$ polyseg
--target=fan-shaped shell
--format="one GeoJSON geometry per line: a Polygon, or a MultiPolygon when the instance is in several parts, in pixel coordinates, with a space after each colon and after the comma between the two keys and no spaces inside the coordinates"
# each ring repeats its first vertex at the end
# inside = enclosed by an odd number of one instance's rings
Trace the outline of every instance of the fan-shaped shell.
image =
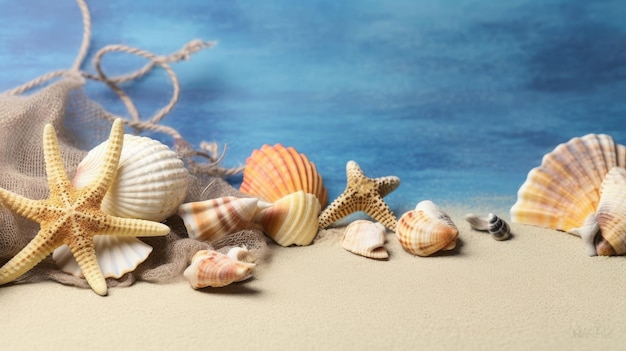
{"type": "Polygon", "coordinates": [[[385,227],[380,223],[367,220],[357,220],[352,222],[346,227],[342,240],[342,247],[351,252],[366,257],[377,259],[384,259],[389,257],[388,253],[384,246],[385,240],[385,227]]]}
{"type": "Polygon", "coordinates": [[[300,190],[316,196],[322,208],[328,204],[328,195],[321,176],[318,172],[313,162],[309,161],[306,155],[299,153],[292,147],[285,147],[279,144],[273,146],[264,145],[259,149],[253,151],[251,156],[247,158],[240,191],[246,194],[257,197],[269,202],[274,202],[285,196],[300,190]]]}
{"type": "Polygon", "coordinates": [[[626,170],[622,168],[614,167],[609,172],[605,178],[602,187],[602,192],[596,216],[600,230],[596,245],[597,254],[606,256],[626,254],[626,170]]]}
{"type": "Polygon", "coordinates": [[[193,239],[212,242],[220,239],[226,235],[242,230],[250,226],[252,220],[257,212],[264,208],[272,205],[264,202],[259,203],[258,198],[239,198],[231,196],[196,202],[185,203],[180,205],[178,213],[183,220],[188,233],[189,237],[193,239]]]}
{"type": "Polygon", "coordinates": [[[405,212],[398,222],[396,229],[397,236],[402,246],[406,251],[415,255],[424,256],[429,256],[441,250],[450,250],[456,248],[456,240],[458,236],[458,229],[452,221],[450,217],[431,201],[425,200],[417,204],[415,210],[405,212]]]}
{"type": "MultiPolygon", "coordinates": [[[[102,202],[101,208],[106,213],[120,217],[145,219],[155,221],[162,221],[175,213],[186,196],[189,179],[188,173],[183,163],[169,147],[153,139],[125,134],[116,179],[110,187],[102,202]]],[[[92,149],[80,163],[72,182],[75,187],[79,188],[88,184],[97,176],[98,168],[106,149],[106,141],[92,149]]]]}
{"type": "Polygon", "coordinates": [[[624,168],[626,164],[626,147],[616,143],[610,136],[602,134],[589,134],[582,137],[576,137],[565,143],[559,145],[551,152],[545,155],[540,166],[530,171],[525,182],[519,189],[517,201],[511,209],[511,218],[513,222],[540,226],[569,232],[577,234],[577,229],[584,225],[586,219],[595,213],[600,199],[600,190],[602,182],[609,170],[614,167],[624,168]]]}
{"type": "MultiPolygon", "coordinates": [[[[156,221],[162,221],[173,214],[186,196],[189,178],[183,163],[169,147],[153,139],[125,134],[116,178],[102,201],[101,210],[111,215],[128,218],[135,218],[156,221]]],[[[102,235],[94,238],[97,259],[105,278],[111,277],[118,278],[126,272],[131,272],[148,257],[153,248],[134,237],[118,238],[102,235]]],[[[72,183],[75,187],[80,188],[92,182],[97,176],[106,148],[106,140],[88,152],[78,167],[72,183]]],[[[77,276],[83,275],[67,246],[61,246],[54,251],[53,258],[61,270],[77,276]]]]}
{"type": "Polygon", "coordinates": [[[185,270],[183,274],[189,281],[192,288],[197,289],[207,287],[222,287],[238,281],[242,281],[251,277],[255,264],[236,260],[228,256],[212,250],[199,250],[193,257],[190,266],[185,270]]]}
{"type": "Polygon", "coordinates": [[[260,212],[256,219],[261,225],[265,233],[281,246],[300,245],[308,245],[312,242],[316,235],[318,230],[318,215],[321,209],[319,202],[315,196],[300,190],[285,196],[276,201],[273,206],[260,212]]]}
{"type": "MultiPolygon", "coordinates": [[[[148,245],[134,237],[124,237],[108,235],[99,235],[94,237],[94,243],[98,264],[105,278],[120,278],[126,273],[134,271],[136,267],[146,259],[153,249],[150,245],[148,245]]],[[[83,273],[67,245],[63,245],[53,252],[53,259],[61,270],[79,277],[83,277],[83,273]]]]}

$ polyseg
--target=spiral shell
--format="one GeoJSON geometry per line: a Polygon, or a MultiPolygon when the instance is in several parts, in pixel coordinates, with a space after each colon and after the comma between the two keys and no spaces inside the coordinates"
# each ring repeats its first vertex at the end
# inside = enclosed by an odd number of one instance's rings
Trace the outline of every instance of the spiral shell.
{"type": "Polygon", "coordinates": [[[318,172],[313,162],[309,161],[306,155],[299,153],[292,147],[285,147],[279,144],[273,146],[264,145],[259,149],[253,151],[251,156],[247,158],[240,191],[246,194],[260,198],[268,202],[275,202],[287,195],[301,190],[307,193],[315,195],[319,202],[321,209],[328,204],[328,195],[321,176],[318,172]]]}
{"type": "Polygon", "coordinates": [[[502,219],[494,214],[490,213],[484,217],[472,214],[465,215],[465,218],[473,229],[481,231],[485,231],[489,232],[494,239],[498,241],[508,240],[511,236],[510,227],[507,222],[502,219]]]}
{"type": "Polygon", "coordinates": [[[441,250],[453,250],[456,246],[456,240],[458,236],[458,230],[449,216],[430,200],[425,200],[417,204],[415,210],[405,212],[398,222],[396,229],[397,236],[403,248],[408,252],[415,255],[424,256],[429,256],[441,250]]]}
{"type": "MultiPolygon", "coordinates": [[[[186,196],[189,178],[183,163],[169,147],[153,139],[126,134],[118,166],[117,176],[104,197],[101,208],[105,213],[119,217],[143,219],[160,222],[173,215],[186,196]]],[[[94,238],[97,259],[105,278],[112,277],[118,278],[125,273],[132,271],[148,257],[153,248],[134,237],[123,238],[101,235],[94,238]]],[[[98,175],[99,168],[107,146],[105,141],[91,150],[79,164],[72,182],[76,188],[80,188],[92,182],[98,175]]],[[[79,276],[82,274],[67,246],[63,245],[54,251],[53,258],[60,269],[68,273],[79,276]]]]}
{"type": "Polygon", "coordinates": [[[300,190],[285,196],[276,201],[272,207],[262,210],[255,219],[262,227],[264,232],[269,236],[277,243],[282,246],[299,245],[297,246],[309,245],[315,237],[318,231],[318,215],[321,209],[318,199],[313,195],[300,190]]]}
{"type": "Polygon", "coordinates": [[[352,222],[346,227],[342,240],[342,247],[351,252],[365,257],[377,259],[385,259],[390,256],[384,246],[385,240],[385,227],[380,223],[367,220],[357,220],[352,222]]]}
{"type": "Polygon", "coordinates": [[[239,198],[231,196],[196,202],[185,203],[179,206],[178,214],[183,220],[190,238],[198,240],[213,242],[223,238],[225,235],[237,232],[250,226],[255,215],[258,211],[272,205],[268,203],[261,202],[256,198],[239,198]]]}
{"type": "Polygon", "coordinates": [[[250,278],[256,265],[253,263],[239,261],[228,256],[212,250],[200,250],[192,257],[192,261],[189,267],[185,269],[183,274],[189,281],[192,288],[196,289],[208,287],[221,287],[226,286],[234,282],[242,281],[250,278]]]}

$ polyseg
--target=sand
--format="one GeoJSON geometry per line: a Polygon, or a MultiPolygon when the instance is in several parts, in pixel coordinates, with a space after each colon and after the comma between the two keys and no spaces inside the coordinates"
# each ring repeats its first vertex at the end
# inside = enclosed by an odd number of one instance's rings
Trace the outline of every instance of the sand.
{"type": "Polygon", "coordinates": [[[217,289],[192,290],[184,278],[162,285],[140,282],[126,288],[110,288],[108,297],[101,297],[88,290],[47,282],[0,287],[0,338],[3,350],[102,350],[177,350],[199,348],[210,350],[252,349],[263,350],[299,349],[332,350],[420,349],[437,350],[464,349],[522,350],[535,349],[621,349],[626,334],[626,257],[587,257],[579,238],[561,232],[512,224],[514,238],[504,242],[495,241],[488,234],[472,231],[462,216],[471,209],[446,208],[460,229],[460,239],[456,250],[433,257],[414,257],[403,251],[393,233],[389,232],[387,246],[390,256],[389,261],[376,261],[358,256],[341,249],[338,230],[323,232],[312,246],[284,248],[272,245],[270,257],[258,267],[252,280],[217,289]]]}

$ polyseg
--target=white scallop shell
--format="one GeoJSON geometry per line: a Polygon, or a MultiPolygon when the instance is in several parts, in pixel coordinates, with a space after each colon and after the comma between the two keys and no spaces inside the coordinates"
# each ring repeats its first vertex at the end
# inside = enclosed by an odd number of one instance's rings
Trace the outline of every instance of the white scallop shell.
{"type": "MultiPolygon", "coordinates": [[[[101,209],[108,214],[120,217],[142,219],[160,222],[173,215],[186,196],[189,179],[189,175],[183,163],[169,147],[153,139],[125,134],[116,178],[102,201],[101,209]]],[[[133,270],[148,257],[153,248],[134,237],[116,238],[106,235],[94,236],[94,243],[99,264],[105,278],[112,277],[118,278],[125,273],[133,270]]],[[[77,189],[89,184],[97,177],[100,164],[106,150],[106,140],[88,152],[78,167],[72,183],[77,189]]],[[[82,275],[75,260],[71,254],[68,247],[64,245],[54,251],[53,258],[61,270],[77,276],[82,275]]]]}
{"type": "MultiPolygon", "coordinates": [[[[189,175],[183,163],[169,147],[153,139],[126,134],[120,158],[117,176],[103,200],[101,208],[106,213],[116,216],[128,218],[135,218],[156,221],[162,221],[175,213],[180,205],[185,199],[189,182],[189,175]]],[[[92,149],[80,163],[72,182],[75,187],[80,188],[92,182],[98,174],[99,167],[106,148],[106,141],[92,149]]]]}
{"type": "MultiPolygon", "coordinates": [[[[104,277],[120,278],[126,273],[133,271],[136,267],[146,259],[153,249],[150,245],[148,245],[134,237],[125,237],[106,235],[99,235],[94,237],[94,242],[97,260],[104,277]]],[[[83,277],[82,272],[75,259],[67,245],[63,245],[53,252],[53,258],[57,265],[65,272],[79,277],[83,277]]]]}
{"type": "Polygon", "coordinates": [[[365,257],[379,259],[384,259],[390,257],[384,246],[385,240],[385,227],[380,223],[367,220],[357,220],[350,223],[345,230],[342,240],[342,247],[351,252],[365,257]]]}

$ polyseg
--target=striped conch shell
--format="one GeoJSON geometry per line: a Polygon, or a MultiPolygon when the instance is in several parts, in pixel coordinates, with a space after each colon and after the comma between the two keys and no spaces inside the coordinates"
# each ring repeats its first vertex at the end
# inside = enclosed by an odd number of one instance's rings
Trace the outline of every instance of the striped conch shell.
{"type": "Polygon", "coordinates": [[[429,256],[441,250],[453,250],[456,246],[456,240],[458,236],[458,229],[447,214],[442,211],[436,204],[429,200],[424,200],[417,204],[415,210],[405,212],[398,222],[396,229],[396,233],[402,247],[408,252],[415,255],[424,256],[429,256]]]}
{"type": "Polygon", "coordinates": [[[385,240],[385,227],[380,223],[367,220],[355,220],[346,227],[342,240],[342,247],[347,250],[355,254],[370,258],[379,259],[385,259],[390,256],[384,246],[385,240]]]}
{"type": "Polygon", "coordinates": [[[299,245],[297,246],[309,245],[315,237],[318,231],[318,215],[320,211],[320,205],[318,200],[315,195],[300,190],[285,196],[276,201],[273,206],[263,210],[255,217],[255,221],[261,224],[263,231],[277,243],[282,246],[299,245]]]}
{"type": "Polygon", "coordinates": [[[215,242],[228,234],[237,232],[251,226],[252,220],[257,212],[273,205],[259,200],[256,198],[240,198],[232,196],[218,198],[202,201],[186,203],[179,206],[178,214],[183,220],[190,238],[203,241],[215,242]]]}
{"type": "Polygon", "coordinates": [[[234,282],[242,281],[250,278],[255,267],[255,263],[244,262],[234,259],[228,256],[212,250],[199,250],[192,258],[190,266],[186,268],[183,274],[189,281],[192,288],[197,289],[208,287],[221,287],[226,286],[234,282]]]}
{"type": "Polygon", "coordinates": [[[493,239],[499,241],[508,240],[511,236],[510,227],[507,222],[502,219],[493,213],[490,213],[486,216],[480,216],[472,214],[465,215],[465,218],[469,223],[471,227],[475,230],[486,231],[490,233],[493,239]]]}
{"type": "MultiPolygon", "coordinates": [[[[119,217],[143,219],[160,222],[173,215],[186,196],[190,176],[183,163],[169,147],[153,139],[125,134],[116,178],[102,201],[101,209],[106,213],[119,217]]],[[[94,242],[98,263],[105,278],[111,277],[118,278],[124,274],[132,271],[147,258],[153,248],[135,237],[103,236],[95,236],[94,242]]],[[[102,160],[107,144],[107,140],[91,150],[79,164],[71,184],[80,188],[90,183],[98,174],[98,168],[102,160]]],[[[68,247],[64,245],[53,251],[53,258],[61,270],[77,276],[83,275],[68,247]]]]}
{"type": "MultiPolygon", "coordinates": [[[[582,137],[577,137],[557,146],[554,150],[544,156],[540,166],[530,171],[525,182],[519,189],[517,201],[511,209],[512,222],[539,226],[564,231],[581,237],[586,246],[586,250],[589,255],[595,255],[596,235],[600,228],[596,214],[599,210],[602,184],[610,170],[615,167],[624,169],[626,165],[626,146],[616,143],[610,136],[603,134],[589,134],[582,137]]],[[[613,250],[603,247],[602,254],[619,254],[620,250],[613,250]]],[[[616,211],[615,207],[611,205],[611,211],[616,211]]]]}

